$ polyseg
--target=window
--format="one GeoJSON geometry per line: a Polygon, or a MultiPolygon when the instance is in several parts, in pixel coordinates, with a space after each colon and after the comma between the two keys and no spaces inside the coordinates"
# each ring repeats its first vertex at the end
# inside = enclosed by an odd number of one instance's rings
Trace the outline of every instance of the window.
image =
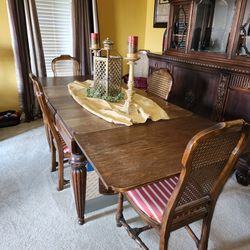
{"type": "Polygon", "coordinates": [[[41,34],[44,52],[47,74],[49,76],[53,76],[53,73],[51,69],[51,63],[52,59],[63,54],[67,54],[72,55],[73,48],[72,47],[72,29],[71,6],[71,0],[36,0],[36,4],[41,34]]]}

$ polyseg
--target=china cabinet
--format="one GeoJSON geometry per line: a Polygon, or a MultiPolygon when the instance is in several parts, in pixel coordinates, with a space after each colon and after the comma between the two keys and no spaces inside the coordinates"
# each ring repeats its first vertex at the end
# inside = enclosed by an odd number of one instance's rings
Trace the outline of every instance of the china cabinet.
{"type": "Polygon", "coordinates": [[[250,122],[250,0],[188,0],[184,1],[180,0],[170,0],[170,16],[168,24],[166,44],[164,45],[165,51],[160,53],[149,53],[149,73],[160,68],[168,68],[173,75],[174,82],[170,96],[169,101],[216,121],[226,120],[234,118],[243,118],[250,122]]]}

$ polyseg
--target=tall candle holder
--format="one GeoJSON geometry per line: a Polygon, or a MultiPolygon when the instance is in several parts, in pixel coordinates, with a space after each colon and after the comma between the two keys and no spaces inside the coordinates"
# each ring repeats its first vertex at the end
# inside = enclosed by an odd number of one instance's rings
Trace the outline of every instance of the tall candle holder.
{"type": "Polygon", "coordinates": [[[140,59],[140,57],[136,56],[123,58],[128,61],[129,69],[129,74],[128,85],[127,83],[128,88],[126,91],[126,93],[127,97],[123,107],[122,107],[121,111],[122,111],[129,114],[132,110],[132,103],[134,92],[134,66],[136,61],[140,59]]]}
{"type": "Polygon", "coordinates": [[[129,36],[128,39],[128,50],[127,57],[124,59],[128,61],[127,65],[128,63],[129,67],[129,71],[128,88],[126,91],[127,98],[121,110],[123,112],[128,113],[128,114],[132,112],[132,103],[134,92],[134,66],[136,61],[140,59],[138,56],[137,52],[138,40],[138,36],[129,36]]]}

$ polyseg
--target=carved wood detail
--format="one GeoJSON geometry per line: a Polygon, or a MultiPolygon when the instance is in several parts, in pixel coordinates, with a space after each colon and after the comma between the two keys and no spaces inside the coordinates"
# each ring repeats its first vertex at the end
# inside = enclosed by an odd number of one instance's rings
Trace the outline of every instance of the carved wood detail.
{"type": "Polygon", "coordinates": [[[217,92],[217,96],[214,107],[212,117],[212,119],[216,121],[220,121],[222,118],[222,114],[225,101],[227,89],[228,87],[230,76],[231,75],[228,75],[222,74],[221,77],[218,87],[217,92]]]}
{"type": "Polygon", "coordinates": [[[229,86],[232,87],[238,88],[249,89],[250,91],[250,76],[240,75],[235,74],[231,76],[230,82],[229,86]]]}
{"type": "Polygon", "coordinates": [[[222,70],[229,70],[233,72],[243,73],[246,74],[250,74],[250,70],[248,67],[244,68],[236,67],[232,67],[231,65],[227,65],[211,62],[203,62],[200,60],[196,60],[190,57],[175,57],[167,55],[164,55],[165,59],[169,61],[170,62],[176,62],[185,63],[189,64],[194,65],[205,67],[222,70]]]}

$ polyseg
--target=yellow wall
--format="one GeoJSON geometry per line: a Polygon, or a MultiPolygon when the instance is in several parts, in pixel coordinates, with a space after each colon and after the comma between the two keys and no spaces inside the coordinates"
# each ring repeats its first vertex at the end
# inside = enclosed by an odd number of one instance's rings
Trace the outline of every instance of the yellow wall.
{"type": "MultiPolygon", "coordinates": [[[[161,28],[153,28],[154,4],[155,0],[97,0],[98,5],[99,25],[101,37],[101,42],[107,37],[111,38],[115,43],[114,49],[118,51],[122,56],[126,56],[127,50],[127,39],[129,35],[137,35],[139,39],[138,49],[147,49],[153,52],[160,52],[162,49],[162,44],[163,34],[165,29],[161,28]]],[[[124,73],[128,72],[126,64],[124,67],[124,73]]]]}
{"type": "MultiPolygon", "coordinates": [[[[99,23],[101,38],[101,43],[108,36],[115,44],[114,48],[122,57],[126,56],[127,52],[127,40],[129,35],[134,35],[138,36],[138,48],[144,48],[145,42],[145,26],[146,18],[147,0],[98,0],[98,7],[99,23]]],[[[127,70],[127,66],[124,66],[124,72],[128,71],[127,70]]]]}
{"type": "Polygon", "coordinates": [[[154,7],[154,4],[155,0],[146,0],[147,2],[147,8],[145,30],[145,49],[149,50],[152,52],[161,52],[162,50],[162,46],[163,36],[165,29],[163,28],[153,28],[154,7]]]}
{"type": "MultiPolygon", "coordinates": [[[[154,52],[159,52],[162,48],[162,40],[164,29],[158,28],[153,28],[154,0],[97,0],[98,2],[99,26],[100,24],[101,42],[107,37],[110,37],[115,43],[114,49],[123,56],[126,56],[127,50],[127,39],[129,35],[137,35],[139,39],[138,49],[144,48],[154,52]]],[[[8,19],[5,0],[0,0],[0,8],[1,12],[0,19],[0,33],[1,31],[0,47],[0,111],[8,109],[18,109],[18,95],[16,82],[14,61],[11,43],[8,19]]],[[[125,64],[124,69],[124,73],[127,73],[128,68],[125,64]]]]}
{"type": "Polygon", "coordinates": [[[0,44],[0,111],[11,109],[18,110],[19,108],[17,86],[15,68],[13,53],[11,42],[9,26],[6,5],[6,0],[0,0],[0,31],[1,35],[0,44]]]}

